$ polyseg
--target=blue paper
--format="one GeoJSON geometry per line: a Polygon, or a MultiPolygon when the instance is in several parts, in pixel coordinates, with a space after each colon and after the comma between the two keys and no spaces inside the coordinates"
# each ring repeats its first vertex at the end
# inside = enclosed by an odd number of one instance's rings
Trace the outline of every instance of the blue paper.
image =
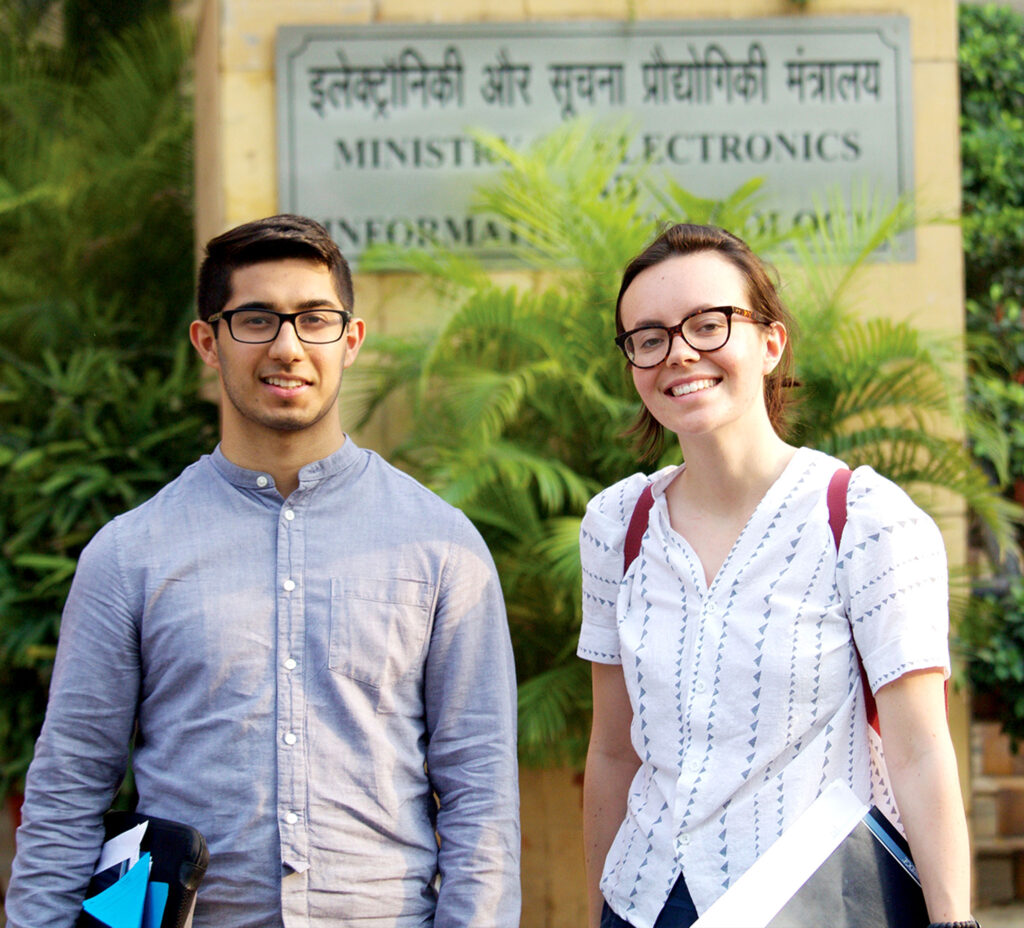
{"type": "Polygon", "coordinates": [[[150,870],[150,853],[141,854],[138,861],[122,878],[102,892],[83,901],[83,910],[110,928],[141,928],[150,870]]]}
{"type": "Polygon", "coordinates": [[[144,913],[142,921],[142,928],[160,928],[169,893],[169,885],[161,882],[150,882],[146,892],[144,913]]]}

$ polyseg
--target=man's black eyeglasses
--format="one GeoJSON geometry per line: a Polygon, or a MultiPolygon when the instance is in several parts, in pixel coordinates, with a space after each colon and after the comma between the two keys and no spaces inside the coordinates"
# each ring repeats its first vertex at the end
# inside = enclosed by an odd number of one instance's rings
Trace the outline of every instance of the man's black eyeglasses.
{"type": "Polygon", "coordinates": [[[271,343],[276,339],[283,323],[287,321],[292,324],[298,338],[303,342],[311,344],[328,344],[340,340],[352,316],[349,311],[324,309],[306,310],[292,314],[263,309],[243,308],[222,311],[212,314],[207,321],[212,324],[222,320],[226,322],[232,338],[240,342],[251,344],[271,343]]]}
{"type": "Polygon", "coordinates": [[[645,326],[622,333],[615,338],[615,342],[632,366],[643,369],[655,367],[666,359],[670,351],[673,337],[677,335],[693,349],[702,352],[711,352],[721,349],[728,342],[731,332],[731,323],[734,315],[757,324],[771,327],[771,323],[758,319],[753,311],[731,306],[706,308],[690,315],[675,326],[645,326]]]}

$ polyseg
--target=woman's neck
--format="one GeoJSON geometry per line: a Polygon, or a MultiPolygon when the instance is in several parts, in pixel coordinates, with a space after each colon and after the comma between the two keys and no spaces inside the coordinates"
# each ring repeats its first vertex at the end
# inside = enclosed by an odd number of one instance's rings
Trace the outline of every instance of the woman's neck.
{"type": "Polygon", "coordinates": [[[718,434],[682,437],[680,442],[687,467],[675,482],[677,498],[699,503],[699,508],[707,512],[727,512],[739,507],[746,510],[752,501],[755,505],[786,468],[796,449],[781,439],[769,425],[754,435],[747,435],[742,442],[728,439],[718,434]]]}

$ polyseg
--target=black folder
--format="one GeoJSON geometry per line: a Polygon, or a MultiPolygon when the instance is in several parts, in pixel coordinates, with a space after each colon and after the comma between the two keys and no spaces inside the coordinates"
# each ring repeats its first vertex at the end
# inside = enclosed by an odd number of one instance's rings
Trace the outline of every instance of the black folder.
{"type": "Polygon", "coordinates": [[[729,889],[701,915],[694,928],[905,928],[927,928],[929,922],[922,889],[904,837],[882,812],[861,802],[844,782],[834,781],[815,800],[729,889]]]}
{"type": "Polygon", "coordinates": [[[768,924],[768,928],[808,928],[827,925],[831,928],[927,928],[929,920],[922,891],[904,838],[877,808],[872,807],[865,817],[768,924]]]}
{"type": "MultiPolygon", "coordinates": [[[[184,928],[191,915],[197,890],[206,870],[209,856],[204,836],[196,829],[181,823],[148,816],[138,812],[111,811],[104,816],[105,840],[110,839],[144,822],[149,823],[141,842],[141,853],[150,852],[152,864],[149,876],[150,882],[168,883],[168,896],[160,928],[184,928]]],[[[98,894],[117,881],[119,874],[116,867],[95,874],[86,892],[86,899],[98,894]]],[[[83,911],[79,916],[76,928],[104,928],[103,923],[83,911]]]]}

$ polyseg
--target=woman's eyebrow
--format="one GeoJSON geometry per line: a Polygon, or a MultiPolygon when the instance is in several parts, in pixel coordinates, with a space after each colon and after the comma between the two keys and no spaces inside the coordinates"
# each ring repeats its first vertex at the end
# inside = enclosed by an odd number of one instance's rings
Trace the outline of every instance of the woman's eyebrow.
{"type": "MultiPolygon", "coordinates": [[[[665,327],[668,325],[678,323],[667,323],[661,319],[651,317],[638,320],[632,328],[635,329],[649,327],[665,327]]],[[[685,321],[688,318],[708,310],[725,308],[725,304],[709,304],[696,307],[685,313],[679,318],[679,322],[685,321]]]]}

